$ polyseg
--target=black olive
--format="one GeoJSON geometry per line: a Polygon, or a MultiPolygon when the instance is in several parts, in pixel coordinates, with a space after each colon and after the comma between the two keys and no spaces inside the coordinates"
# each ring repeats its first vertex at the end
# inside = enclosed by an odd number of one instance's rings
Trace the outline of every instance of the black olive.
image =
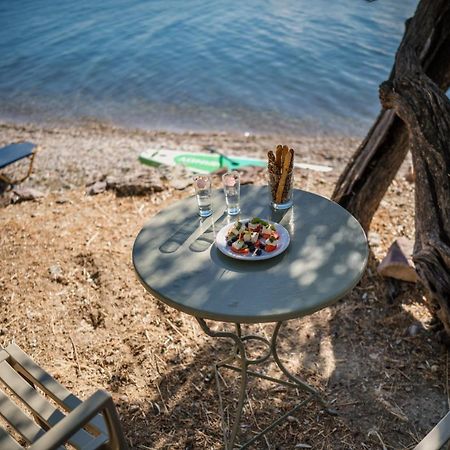
{"type": "Polygon", "coordinates": [[[233,237],[229,240],[233,243],[237,241],[238,240],[238,236],[235,236],[233,237]]]}
{"type": "Polygon", "coordinates": [[[260,256],[262,253],[261,249],[259,248],[258,248],[255,253],[257,256],[260,256]]]}
{"type": "Polygon", "coordinates": [[[233,241],[232,240],[228,240],[227,242],[227,246],[231,246],[233,243],[233,241]]]}

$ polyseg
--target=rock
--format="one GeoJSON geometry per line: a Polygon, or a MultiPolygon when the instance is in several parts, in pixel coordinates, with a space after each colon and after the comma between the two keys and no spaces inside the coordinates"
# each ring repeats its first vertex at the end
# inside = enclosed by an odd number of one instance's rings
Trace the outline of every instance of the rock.
{"type": "Polygon", "coordinates": [[[192,179],[181,178],[177,178],[179,179],[174,179],[169,181],[170,186],[178,190],[183,190],[194,183],[192,179]]]}
{"type": "Polygon", "coordinates": [[[381,237],[378,233],[374,232],[369,232],[368,235],[368,239],[371,246],[376,247],[380,245],[381,243],[381,237]]]}
{"type": "Polygon", "coordinates": [[[187,187],[193,184],[193,173],[185,168],[184,166],[180,165],[170,166],[162,165],[158,167],[159,174],[168,181],[170,186],[178,190],[183,190],[187,187]]]}
{"type": "Polygon", "coordinates": [[[423,325],[419,322],[415,322],[409,326],[407,331],[408,335],[412,337],[416,336],[419,332],[423,331],[424,329],[423,325]]]}
{"type": "Polygon", "coordinates": [[[89,186],[86,192],[87,195],[96,195],[105,192],[107,188],[107,183],[104,181],[97,181],[89,186]]]}
{"type": "Polygon", "coordinates": [[[240,183],[241,185],[252,184],[256,181],[264,170],[264,167],[248,166],[250,167],[246,167],[239,170],[241,174],[240,177],[240,183]]]}
{"type": "Polygon", "coordinates": [[[115,191],[116,195],[120,197],[131,196],[142,196],[149,195],[153,193],[163,191],[164,189],[161,179],[156,172],[147,172],[145,173],[118,178],[112,177],[108,177],[106,181],[106,189],[115,191]]]}
{"type": "Polygon", "coordinates": [[[25,201],[34,201],[45,196],[42,192],[36,189],[32,188],[19,186],[20,187],[14,187],[12,191],[11,202],[14,203],[19,203],[25,201]]]}
{"type": "Polygon", "coordinates": [[[67,284],[67,282],[64,277],[63,274],[62,268],[57,264],[56,264],[49,267],[49,271],[52,281],[54,281],[58,283],[67,284]]]}
{"type": "Polygon", "coordinates": [[[404,237],[402,237],[395,240],[389,249],[384,259],[382,260],[377,269],[379,274],[386,277],[390,277],[404,281],[416,283],[418,279],[412,259],[413,247],[413,243],[404,237]]]}
{"type": "Polygon", "coordinates": [[[414,183],[415,181],[415,173],[414,169],[412,165],[410,165],[404,178],[406,178],[404,179],[410,183],[414,183]]]}

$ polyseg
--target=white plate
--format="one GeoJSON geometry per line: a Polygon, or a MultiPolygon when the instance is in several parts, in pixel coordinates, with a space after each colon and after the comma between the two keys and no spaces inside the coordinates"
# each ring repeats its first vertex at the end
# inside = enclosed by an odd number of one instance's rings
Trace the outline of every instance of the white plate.
{"type": "MultiPolygon", "coordinates": [[[[250,254],[241,254],[233,252],[227,244],[226,237],[230,228],[234,225],[235,222],[226,225],[220,230],[216,236],[215,242],[218,249],[224,254],[232,258],[242,260],[253,261],[269,259],[277,256],[286,250],[290,242],[290,237],[288,231],[281,225],[275,222],[267,221],[269,223],[274,225],[279,235],[278,244],[277,248],[271,252],[266,252],[262,249],[262,254],[258,256],[250,254]]],[[[240,219],[240,223],[245,223],[251,220],[251,219],[240,219]]]]}

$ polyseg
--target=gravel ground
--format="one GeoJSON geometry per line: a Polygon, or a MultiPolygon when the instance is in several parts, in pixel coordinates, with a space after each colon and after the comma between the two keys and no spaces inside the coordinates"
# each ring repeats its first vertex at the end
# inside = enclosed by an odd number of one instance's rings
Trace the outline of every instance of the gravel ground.
{"type": "MultiPolygon", "coordinates": [[[[65,385],[83,398],[101,386],[112,393],[132,449],[221,449],[221,430],[211,360],[227,355],[228,345],[205,336],[191,317],[164,306],[145,291],[135,277],[130,260],[134,238],[143,224],[163,207],[192,193],[190,189],[176,190],[167,182],[161,192],[150,192],[145,196],[118,197],[111,191],[88,197],[85,184],[106,175],[118,177],[155,170],[138,166],[137,159],[139,152],[150,147],[198,150],[210,145],[225,152],[261,155],[280,142],[292,145],[302,161],[326,163],[335,169],[327,174],[298,170],[295,185],[329,197],[339,173],[359,142],[350,138],[255,136],[212,134],[146,132],[109,128],[98,124],[75,128],[0,124],[0,144],[26,139],[40,144],[34,175],[25,185],[42,191],[44,196],[34,201],[12,204],[0,209],[0,346],[14,340],[65,385]]],[[[290,321],[282,332],[284,357],[290,369],[322,391],[339,412],[337,418],[326,415],[313,404],[270,433],[255,449],[403,449],[410,448],[448,411],[448,353],[437,341],[420,287],[411,284],[387,282],[378,275],[375,268],[395,236],[414,237],[414,187],[400,174],[389,190],[373,222],[369,236],[371,259],[367,272],[353,292],[333,306],[300,320],[290,321]]],[[[292,392],[275,390],[266,382],[251,384],[242,433],[247,436],[293,404],[292,392]]],[[[233,375],[225,373],[227,400],[234,399],[233,375]]],[[[268,334],[271,325],[254,326],[252,330],[268,334]]],[[[254,182],[265,183],[260,175],[254,182]]]]}

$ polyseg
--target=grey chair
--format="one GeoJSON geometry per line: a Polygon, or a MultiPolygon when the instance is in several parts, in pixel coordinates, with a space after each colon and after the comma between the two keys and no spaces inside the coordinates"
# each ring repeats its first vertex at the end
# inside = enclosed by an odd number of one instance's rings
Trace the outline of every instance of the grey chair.
{"type": "Polygon", "coordinates": [[[445,444],[450,440],[450,410],[439,423],[424,437],[414,449],[415,450],[439,450],[445,444]]]}
{"type": "Polygon", "coordinates": [[[109,449],[114,450],[124,450],[128,449],[111,395],[100,389],[85,401],[81,401],[39,366],[14,343],[0,351],[0,415],[8,425],[8,431],[0,426],[0,450],[21,450],[25,448],[32,450],[64,450],[67,443],[79,450],[109,449]]]}

